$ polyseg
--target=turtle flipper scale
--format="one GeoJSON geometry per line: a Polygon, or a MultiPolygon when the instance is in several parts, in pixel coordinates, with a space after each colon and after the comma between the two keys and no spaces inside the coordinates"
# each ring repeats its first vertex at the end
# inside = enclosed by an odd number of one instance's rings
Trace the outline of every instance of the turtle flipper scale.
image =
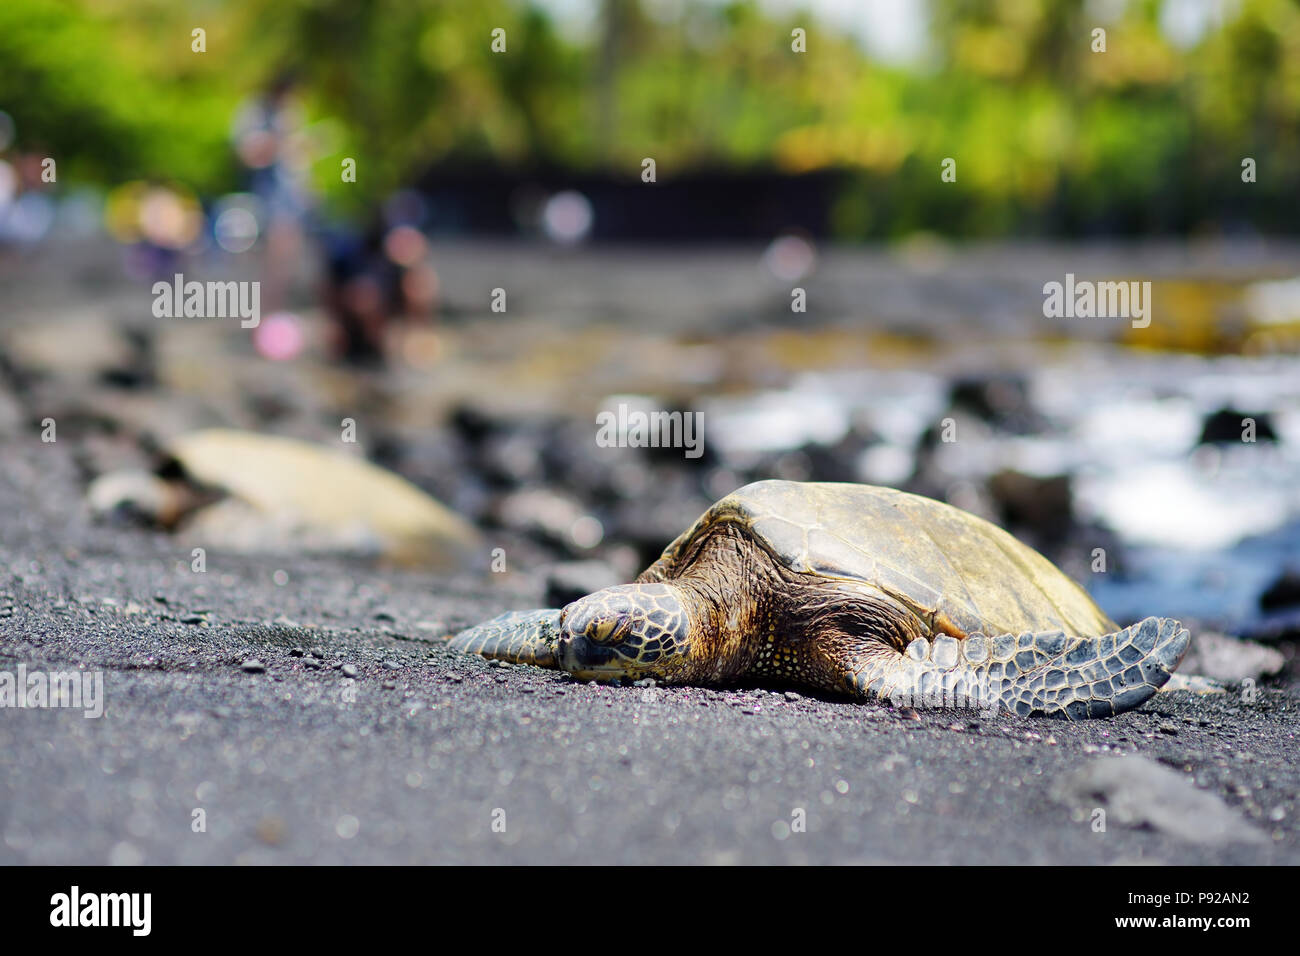
{"type": "Polygon", "coordinates": [[[459,633],[448,642],[448,646],[459,651],[476,654],[488,658],[552,668],[556,668],[555,647],[560,615],[560,609],[542,609],[533,611],[505,613],[459,633]]]}
{"type": "Polygon", "coordinates": [[[1190,633],[1173,619],[1151,617],[1124,629],[1095,638],[1067,638],[1059,631],[985,637],[975,633],[962,640],[946,636],[914,640],[903,654],[873,654],[862,667],[849,671],[849,685],[858,696],[881,697],[914,705],[1001,709],[1023,716],[1043,716],[1071,719],[1112,716],[1139,706],[1167,682],[1188,648],[1190,633]]]}

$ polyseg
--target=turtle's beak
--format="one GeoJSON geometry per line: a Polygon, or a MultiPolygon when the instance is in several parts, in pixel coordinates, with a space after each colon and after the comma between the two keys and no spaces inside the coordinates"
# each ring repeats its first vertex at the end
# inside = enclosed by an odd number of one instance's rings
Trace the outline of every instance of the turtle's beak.
{"type": "Polygon", "coordinates": [[[562,631],[557,638],[554,646],[554,650],[557,666],[560,670],[570,671],[572,660],[570,654],[570,648],[572,641],[571,636],[562,631]]]}
{"type": "Polygon", "coordinates": [[[580,678],[589,679],[608,678],[622,672],[622,668],[608,666],[619,657],[614,650],[609,647],[594,643],[584,635],[580,634],[575,635],[564,629],[557,640],[555,651],[558,667],[580,678]]]}

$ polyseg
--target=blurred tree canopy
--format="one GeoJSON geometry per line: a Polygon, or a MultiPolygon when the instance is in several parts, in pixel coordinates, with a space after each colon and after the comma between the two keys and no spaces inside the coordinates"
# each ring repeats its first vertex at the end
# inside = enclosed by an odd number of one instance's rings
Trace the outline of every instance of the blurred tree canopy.
{"type": "Polygon", "coordinates": [[[136,178],[168,178],[208,195],[240,184],[229,131],[240,105],[286,75],[296,81],[315,135],[314,181],[340,210],[373,203],[436,164],[531,166],[638,176],[642,157],[655,157],[661,178],[683,169],[839,170],[844,178],[832,215],[836,233],[843,238],[894,236],[922,229],[962,236],[1044,232],[1076,234],[1243,229],[1294,232],[1300,184],[1300,4],[1293,0],[1240,0],[1221,5],[1227,19],[1182,48],[1161,30],[1162,0],[1126,0],[1104,21],[1086,0],[928,0],[930,54],[907,67],[876,62],[851,38],[802,13],[774,16],[754,2],[599,0],[597,20],[580,30],[523,0],[75,0],[3,0],[0,4],[0,107],[16,121],[16,148],[59,156],[61,176],[110,183],[136,178]],[[341,158],[357,159],[357,183],[340,183],[341,158]],[[191,52],[191,29],[206,29],[206,53],[191,52]],[[807,30],[807,53],[791,51],[793,28],[807,30]],[[1258,183],[1241,182],[1245,157],[1256,160],[1258,183]],[[941,181],[941,162],[956,159],[956,182],[941,181]],[[495,28],[506,30],[506,53],[490,49],[495,28]],[[1092,50],[1097,27],[1106,29],[1105,53],[1092,50]]]}

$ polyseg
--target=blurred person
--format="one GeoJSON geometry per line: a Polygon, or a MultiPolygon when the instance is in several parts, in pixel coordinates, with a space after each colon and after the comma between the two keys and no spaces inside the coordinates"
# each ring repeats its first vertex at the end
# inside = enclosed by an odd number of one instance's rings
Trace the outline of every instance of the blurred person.
{"type": "Polygon", "coordinates": [[[402,352],[402,342],[417,325],[428,325],[435,314],[439,285],[436,271],[428,261],[429,249],[426,237],[414,223],[386,211],[376,215],[363,231],[347,225],[336,225],[320,230],[326,260],[324,301],[335,326],[335,346],[340,359],[354,365],[377,365],[386,362],[390,350],[402,352]]]}
{"type": "Polygon", "coordinates": [[[303,250],[306,232],[310,229],[316,203],[309,181],[310,152],[302,112],[295,93],[297,82],[292,74],[285,72],[273,80],[264,93],[245,103],[237,112],[232,131],[236,152],[242,164],[248,169],[249,189],[261,202],[265,219],[266,244],[263,303],[270,311],[285,308],[295,264],[303,250]]]}
{"type": "Polygon", "coordinates": [[[44,161],[46,157],[39,152],[15,152],[7,154],[0,152],[0,248],[11,244],[20,249],[26,249],[38,242],[46,235],[54,219],[55,205],[51,195],[52,185],[43,180],[44,161]]]}
{"type": "Polygon", "coordinates": [[[333,345],[337,356],[346,363],[361,366],[381,365],[384,358],[384,332],[391,310],[392,289],[395,284],[394,268],[382,254],[382,230],[375,226],[364,232],[348,226],[335,226],[322,231],[325,259],[324,302],[334,326],[333,345]]]}

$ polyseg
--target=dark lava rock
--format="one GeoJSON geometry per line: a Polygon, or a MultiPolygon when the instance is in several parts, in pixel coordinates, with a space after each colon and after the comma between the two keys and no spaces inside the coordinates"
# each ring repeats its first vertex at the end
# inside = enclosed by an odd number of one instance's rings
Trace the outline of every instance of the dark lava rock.
{"type": "Polygon", "coordinates": [[[1241,638],[1267,643],[1300,642],[1300,608],[1280,611],[1266,616],[1259,620],[1246,622],[1236,629],[1241,638]]]}
{"type": "Polygon", "coordinates": [[[809,480],[828,482],[856,482],[861,480],[858,468],[858,461],[869,446],[878,441],[879,437],[855,426],[851,428],[839,441],[829,445],[809,444],[802,449],[808,460],[811,472],[809,480]]]}
{"type": "Polygon", "coordinates": [[[1293,568],[1288,568],[1267,588],[1259,596],[1259,606],[1262,612],[1270,612],[1285,608],[1300,606],[1300,570],[1293,568]]]}
{"type": "Polygon", "coordinates": [[[512,488],[541,484],[545,476],[538,449],[546,447],[546,436],[536,429],[521,426],[516,432],[487,435],[483,441],[479,456],[479,466],[489,483],[495,486],[512,488]]]}
{"type": "Polygon", "coordinates": [[[625,583],[614,569],[603,561],[588,560],[559,563],[553,566],[547,576],[546,599],[549,607],[560,607],[603,588],[625,583]]]}
{"type": "Polygon", "coordinates": [[[1246,412],[1228,407],[1224,407],[1207,416],[1204,421],[1198,444],[1232,444],[1242,442],[1246,419],[1253,419],[1255,423],[1255,441],[1277,442],[1277,434],[1273,426],[1271,415],[1267,412],[1246,412]]]}
{"type": "Polygon", "coordinates": [[[807,443],[798,448],[764,453],[744,469],[746,482],[774,478],[797,481],[856,482],[862,480],[857,464],[863,453],[880,438],[864,428],[854,425],[837,441],[829,444],[807,443]]]}
{"type": "Polygon", "coordinates": [[[965,411],[1003,430],[1019,434],[1030,434],[1042,431],[1046,423],[1042,415],[1033,408],[1029,399],[1027,378],[1012,374],[992,374],[960,378],[954,381],[950,389],[949,400],[951,409],[965,411]]]}
{"type": "Polygon", "coordinates": [[[991,476],[987,486],[997,507],[1001,525],[1030,531],[1036,540],[1050,542],[1064,539],[1073,525],[1072,492],[1070,478],[1066,475],[1038,477],[1011,470],[1004,470],[991,476]]]}
{"type": "Polygon", "coordinates": [[[500,526],[549,544],[571,549],[575,546],[573,530],[579,521],[588,514],[580,501],[545,488],[538,487],[521,490],[501,496],[492,507],[492,520],[500,526]]]}
{"type": "Polygon", "coordinates": [[[504,427],[504,423],[496,421],[491,414],[480,408],[470,405],[462,405],[454,410],[451,416],[451,424],[456,433],[471,445],[478,445],[489,435],[504,427]]]}

